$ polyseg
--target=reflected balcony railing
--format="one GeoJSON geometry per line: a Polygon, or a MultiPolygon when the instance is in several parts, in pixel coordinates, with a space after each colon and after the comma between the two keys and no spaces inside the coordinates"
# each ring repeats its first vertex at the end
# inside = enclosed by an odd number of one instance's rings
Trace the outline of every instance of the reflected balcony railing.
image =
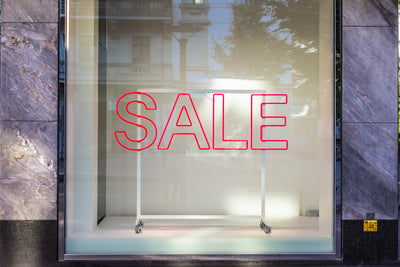
{"type": "Polygon", "coordinates": [[[106,71],[107,71],[107,77],[112,79],[127,80],[170,80],[172,76],[172,68],[171,64],[135,64],[113,63],[108,63],[106,71]]]}
{"type": "Polygon", "coordinates": [[[156,18],[158,17],[163,18],[168,17],[172,17],[172,0],[133,0],[129,1],[123,0],[118,1],[113,1],[109,8],[109,16],[128,17],[151,17],[156,18]]]}

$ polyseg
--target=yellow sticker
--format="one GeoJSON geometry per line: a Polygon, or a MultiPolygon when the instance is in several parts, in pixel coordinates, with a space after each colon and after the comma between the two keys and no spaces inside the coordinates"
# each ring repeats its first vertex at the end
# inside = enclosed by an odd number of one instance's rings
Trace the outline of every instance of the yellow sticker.
{"type": "Polygon", "coordinates": [[[364,220],[364,232],[377,232],[378,228],[378,224],[377,220],[364,220]]]}

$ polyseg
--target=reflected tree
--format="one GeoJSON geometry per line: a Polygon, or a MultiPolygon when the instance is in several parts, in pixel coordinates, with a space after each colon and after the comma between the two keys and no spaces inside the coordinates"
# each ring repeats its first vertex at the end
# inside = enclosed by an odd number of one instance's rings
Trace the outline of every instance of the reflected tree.
{"type": "Polygon", "coordinates": [[[282,79],[289,79],[297,89],[313,90],[318,94],[318,63],[319,31],[318,27],[319,19],[319,0],[300,1],[296,0],[247,0],[239,4],[232,4],[232,18],[230,34],[218,40],[214,40],[214,57],[223,67],[224,74],[239,77],[264,79],[276,84],[282,79]]]}
{"type": "Polygon", "coordinates": [[[296,88],[318,88],[317,80],[318,74],[318,65],[319,31],[318,27],[319,23],[319,0],[313,0],[301,1],[297,0],[264,0],[265,9],[270,10],[271,16],[271,20],[275,21],[278,26],[276,31],[290,35],[290,45],[288,55],[292,73],[292,78],[296,88]]]}
{"type": "Polygon", "coordinates": [[[288,35],[280,34],[276,20],[272,16],[274,10],[267,8],[266,4],[262,1],[256,0],[247,0],[240,4],[232,4],[232,20],[229,35],[225,36],[213,41],[214,56],[215,60],[223,66],[223,74],[229,76],[233,76],[237,78],[256,79],[265,79],[272,81],[279,79],[282,74],[288,69],[287,50],[282,48],[289,44],[288,35]]]}

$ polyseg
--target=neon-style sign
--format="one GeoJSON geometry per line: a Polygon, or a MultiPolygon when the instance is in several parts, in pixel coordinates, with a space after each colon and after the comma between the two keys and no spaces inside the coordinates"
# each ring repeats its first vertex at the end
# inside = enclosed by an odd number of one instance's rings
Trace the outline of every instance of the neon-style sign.
{"type": "Polygon", "coordinates": [[[227,140],[225,137],[225,98],[224,94],[214,94],[213,97],[213,150],[248,150],[248,140],[227,140]],[[218,114],[222,114],[220,120],[221,124],[216,125],[216,121],[218,114]],[[224,143],[227,144],[223,147],[216,147],[216,138],[218,141],[218,143],[224,143]],[[216,112],[217,107],[221,105],[221,112],[216,112]]]}
{"type": "MultiPolygon", "coordinates": [[[[119,145],[127,150],[140,151],[150,148],[156,141],[158,133],[156,123],[146,116],[141,115],[141,109],[143,108],[148,111],[157,111],[157,104],[153,97],[146,93],[140,92],[132,92],[124,95],[117,101],[116,110],[118,117],[123,121],[138,128],[136,138],[131,138],[126,131],[115,131],[114,136],[119,145]],[[129,106],[137,104],[137,114],[131,111],[129,106]],[[144,129],[144,137],[140,136],[140,129],[144,129]]],[[[175,135],[192,136],[199,150],[210,150],[211,147],[190,93],[179,93],[172,108],[160,139],[157,145],[157,150],[169,150],[175,135]]],[[[267,105],[284,105],[288,104],[288,98],[287,94],[251,94],[250,145],[250,150],[288,150],[288,140],[284,139],[281,140],[269,139],[264,138],[264,132],[268,131],[268,127],[287,127],[287,120],[286,116],[268,116],[264,114],[266,110],[267,105]],[[284,99],[284,101],[266,101],[272,98],[284,99]]],[[[230,140],[225,137],[225,95],[217,92],[213,97],[212,140],[212,150],[249,150],[249,140],[230,140]]]]}
{"type": "Polygon", "coordinates": [[[288,140],[268,140],[263,138],[263,130],[266,130],[266,127],[286,127],[286,116],[267,116],[263,114],[263,110],[265,110],[266,105],[284,105],[288,103],[288,98],[286,94],[252,94],[251,97],[251,150],[288,150],[288,140]],[[265,102],[267,97],[274,96],[284,97],[285,100],[282,102],[265,102]],[[263,124],[263,119],[280,119],[284,121],[280,124],[263,124]],[[274,143],[276,144],[283,143],[285,147],[279,147],[269,146],[274,143]],[[258,109],[253,109],[253,107],[259,106],[261,107],[258,109]],[[258,131],[253,131],[255,127],[258,131]],[[259,113],[256,112],[259,110],[259,113]]]}
{"type": "Polygon", "coordinates": [[[193,102],[190,94],[186,93],[180,93],[177,97],[161,137],[158,147],[159,150],[168,150],[175,135],[193,135],[195,139],[200,150],[209,150],[210,148],[207,138],[193,102]],[[185,111],[189,119],[190,124],[186,125],[177,124],[180,120],[183,111],[185,111]],[[176,120],[175,127],[171,127],[171,118],[178,116],[175,114],[179,114],[179,116],[176,120]],[[195,116],[190,117],[189,114],[194,114],[195,116]],[[201,128],[201,132],[197,131],[201,128]]]}
{"type": "Polygon", "coordinates": [[[116,110],[118,117],[122,120],[127,123],[144,129],[145,133],[145,137],[138,139],[132,139],[127,135],[126,131],[115,131],[115,137],[118,143],[124,148],[128,150],[137,151],[145,150],[153,145],[156,139],[157,135],[157,128],[155,123],[150,119],[144,116],[133,113],[128,109],[131,104],[135,103],[143,105],[146,110],[156,110],[157,106],[155,100],[149,95],[145,93],[139,92],[132,92],[124,95],[118,100],[116,106],[116,110]],[[141,124],[143,120],[150,123],[150,127],[141,124]],[[153,139],[149,138],[149,131],[153,133],[154,137],[153,139]],[[141,101],[141,98],[147,98],[146,102],[141,101]],[[126,101],[125,105],[120,104],[122,100],[126,101]],[[136,117],[137,124],[132,120],[136,117]],[[149,106],[145,103],[149,103],[149,106]],[[131,115],[133,118],[130,118],[131,115]]]}

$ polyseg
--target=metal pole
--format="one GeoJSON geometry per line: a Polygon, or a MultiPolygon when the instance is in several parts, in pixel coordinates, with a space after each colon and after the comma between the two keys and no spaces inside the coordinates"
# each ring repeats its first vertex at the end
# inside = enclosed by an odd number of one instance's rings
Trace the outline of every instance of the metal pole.
{"type": "MultiPolygon", "coordinates": [[[[136,217],[138,222],[139,219],[140,221],[141,213],[141,153],[139,150],[137,153],[137,213],[136,211],[137,215],[136,217]]],[[[140,129],[141,128],[137,127],[137,139],[139,140],[141,139],[140,134],[140,129]]],[[[140,116],[141,112],[141,105],[138,105],[138,113],[140,116]]],[[[140,117],[138,117],[137,122],[140,126],[141,121],[140,117]]],[[[141,99],[140,93],[138,96],[138,101],[142,100],[141,99]]],[[[138,144],[138,148],[140,148],[140,141],[138,144]]]]}
{"type": "Polygon", "coordinates": [[[180,49],[180,76],[181,90],[186,90],[186,50],[188,39],[184,38],[181,38],[177,41],[179,41],[180,49]]]}
{"type": "Polygon", "coordinates": [[[265,199],[266,181],[266,160],[265,151],[263,151],[262,154],[262,158],[261,177],[261,216],[263,220],[265,217],[266,208],[265,205],[265,199]]]}

